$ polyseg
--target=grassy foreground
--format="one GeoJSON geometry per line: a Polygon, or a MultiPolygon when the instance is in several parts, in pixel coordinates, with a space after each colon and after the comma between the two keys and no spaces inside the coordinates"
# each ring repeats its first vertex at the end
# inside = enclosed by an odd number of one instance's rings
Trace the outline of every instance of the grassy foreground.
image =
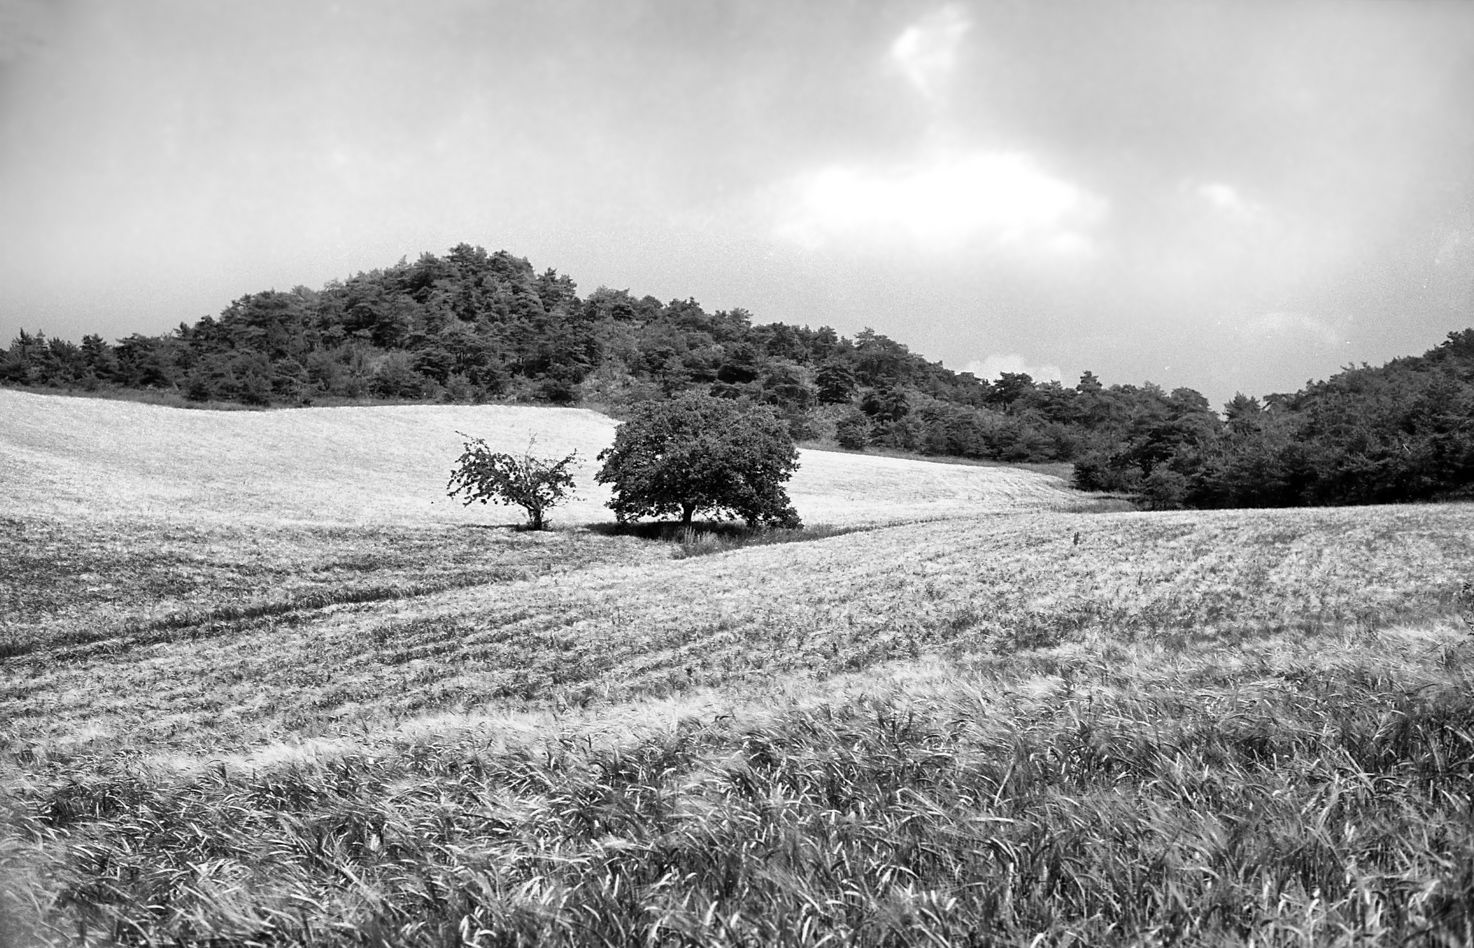
{"type": "MultiPolygon", "coordinates": [[[[710,551],[571,526],[543,536],[472,526],[485,520],[365,523],[301,520],[317,501],[300,476],[271,487],[291,504],[156,513],[128,504],[108,514],[25,496],[0,516],[5,615],[0,621],[0,945],[1000,944],[1466,944],[1474,941],[1474,645],[1458,592],[1474,575],[1474,506],[1157,514],[1071,512],[1036,483],[1001,480],[1010,496],[958,504],[955,479],[935,482],[950,519],[829,530],[813,541],[710,551]]],[[[838,508],[894,481],[836,463],[821,497],[838,508]]],[[[913,510],[939,510],[923,489],[932,464],[910,477],[913,510]]],[[[198,479],[171,488],[206,495],[198,479]]]]}
{"type": "MultiPolygon", "coordinates": [[[[152,625],[122,616],[117,636],[68,636],[64,604],[39,600],[49,638],[10,650],[0,705],[8,770],[0,861],[8,944],[452,944],[1185,943],[1323,944],[1411,940],[1462,945],[1474,932],[1474,651],[1455,608],[1459,581],[1474,572],[1474,509],[1454,506],[1233,514],[1011,516],[897,527],[682,560],[662,546],[572,530],[542,538],[500,533],[486,540],[487,572],[447,589],[253,615],[195,603],[152,625]],[[539,567],[537,543],[581,548],[587,560],[539,567]],[[515,556],[524,574],[493,573],[515,556]]],[[[434,573],[470,555],[451,543],[422,545],[414,570],[434,573]]],[[[295,537],[287,567],[310,580],[314,574],[311,538],[295,537]]],[[[60,562],[95,540],[68,530],[48,554],[60,562]]],[[[115,603],[80,605],[70,627],[94,627],[115,603]]]]}

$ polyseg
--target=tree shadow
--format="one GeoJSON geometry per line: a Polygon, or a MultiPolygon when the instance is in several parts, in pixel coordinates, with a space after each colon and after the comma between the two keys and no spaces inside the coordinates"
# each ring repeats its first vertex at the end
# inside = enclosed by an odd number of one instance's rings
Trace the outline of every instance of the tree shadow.
{"type": "Polygon", "coordinates": [[[511,524],[462,524],[458,525],[460,529],[473,530],[518,532],[535,532],[531,527],[524,523],[513,523],[511,524]]]}
{"type": "Polygon", "coordinates": [[[650,523],[640,522],[621,524],[600,523],[587,525],[585,530],[607,536],[630,536],[675,547],[674,556],[679,559],[728,552],[743,548],[819,540],[874,529],[870,525],[842,526],[823,524],[800,527],[748,526],[743,522],[701,521],[686,525],[678,522],[661,521],[650,523]]]}
{"type": "Polygon", "coordinates": [[[706,520],[683,524],[678,521],[630,522],[625,523],[607,522],[589,524],[584,527],[590,532],[605,536],[632,536],[640,539],[665,542],[686,542],[707,537],[735,540],[766,532],[770,528],[760,527],[750,527],[739,521],[714,521],[706,520]]]}

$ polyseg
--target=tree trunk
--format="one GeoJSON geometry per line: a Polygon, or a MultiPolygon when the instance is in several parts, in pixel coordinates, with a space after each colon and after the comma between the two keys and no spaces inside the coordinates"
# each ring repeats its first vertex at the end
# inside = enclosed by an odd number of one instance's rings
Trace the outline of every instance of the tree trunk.
{"type": "Polygon", "coordinates": [[[682,517],[681,521],[682,525],[690,525],[691,523],[695,508],[695,504],[684,504],[682,507],[682,517]]]}

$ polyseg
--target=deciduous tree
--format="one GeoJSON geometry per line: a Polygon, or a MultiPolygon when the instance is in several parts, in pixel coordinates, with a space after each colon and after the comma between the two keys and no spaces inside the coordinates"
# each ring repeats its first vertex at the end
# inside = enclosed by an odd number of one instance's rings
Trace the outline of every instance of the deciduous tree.
{"type": "Polygon", "coordinates": [[[791,505],[783,485],[798,466],[797,452],[785,423],[768,408],[699,393],[687,393],[668,400],[644,403],[617,429],[615,443],[598,455],[603,464],[595,479],[612,486],[614,495],[609,504],[619,521],[678,514],[683,524],[689,524],[697,512],[745,520],[749,525],[802,526],[798,515],[791,505]]]}
{"type": "Polygon", "coordinates": [[[459,432],[465,440],[464,449],[447,485],[449,497],[462,496],[465,505],[475,502],[520,506],[526,511],[530,530],[545,530],[547,512],[572,494],[575,484],[570,469],[577,460],[577,451],[559,459],[537,457],[532,452],[534,443],[520,456],[494,451],[483,440],[459,432]]]}

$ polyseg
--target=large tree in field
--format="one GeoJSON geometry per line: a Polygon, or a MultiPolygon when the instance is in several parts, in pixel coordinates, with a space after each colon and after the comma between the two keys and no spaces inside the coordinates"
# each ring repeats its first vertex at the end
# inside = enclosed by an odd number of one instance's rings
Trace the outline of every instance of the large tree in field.
{"type": "Polygon", "coordinates": [[[612,485],[614,497],[609,503],[619,521],[678,514],[685,525],[699,512],[722,518],[739,518],[751,525],[798,527],[802,524],[783,486],[798,465],[797,452],[784,421],[767,408],[698,393],[687,393],[671,399],[644,403],[617,430],[614,444],[598,455],[605,464],[595,477],[599,483],[612,485]]]}

